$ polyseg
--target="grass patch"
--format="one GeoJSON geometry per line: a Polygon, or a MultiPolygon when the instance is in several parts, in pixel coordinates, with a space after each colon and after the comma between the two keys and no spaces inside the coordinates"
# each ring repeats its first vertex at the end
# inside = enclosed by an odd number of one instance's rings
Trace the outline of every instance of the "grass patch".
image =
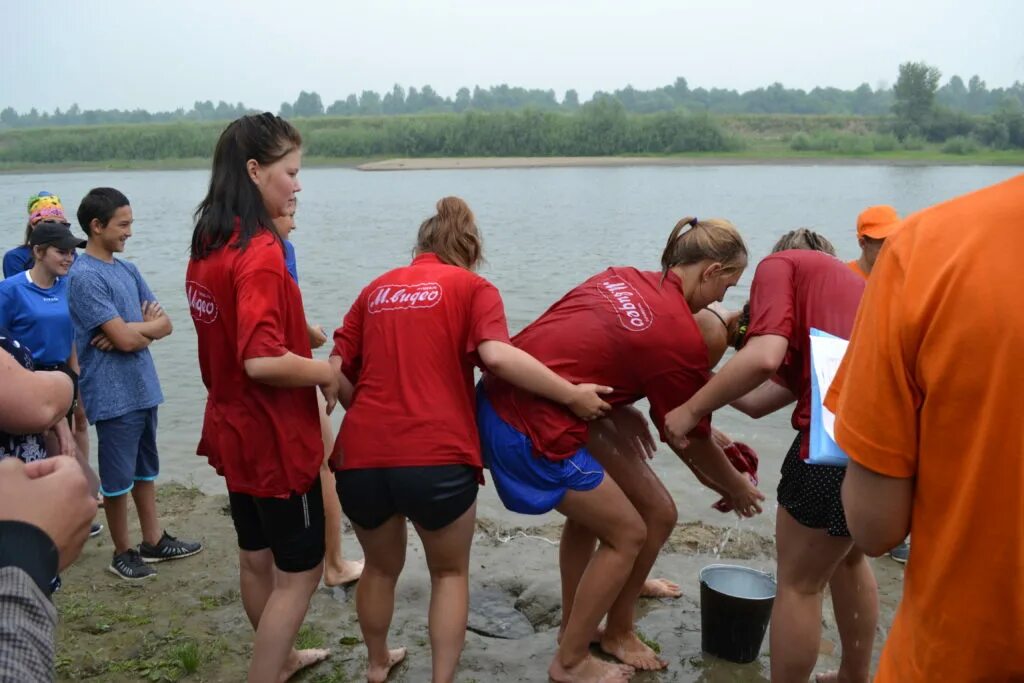
{"type": "Polygon", "coordinates": [[[660,654],[661,652],[661,647],[659,643],[645,635],[644,633],[638,630],[636,633],[639,640],[653,650],[655,653],[660,654]]]}
{"type": "Polygon", "coordinates": [[[67,657],[57,657],[56,672],[61,679],[78,680],[95,677],[103,677],[113,674],[122,674],[137,680],[159,683],[174,682],[198,672],[202,664],[227,649],[223,643],[201,647],[195,640],[183,637],[181,629],[174,629],[168,633],[160,635],[149,633],[144,636],[133,657],[114,659],[97,656],[86,658],[76,663],[67,657]]]}
{"type": "Polygon", "coordinates": [[[187,641],[175,647],[172,651],[171,655],[174,662],[187,674],[193,674],[198,670],[201,659],[199,645],[194,641],[187,641]]]}
{"type": "Polygon", "coordinates": [[[240,602],[240,597],[237,590],[231,589],[219,595],[204,594],[199,597],[200,608],[205,611],[217,609],[240,602]]]}
{"type": "Polygon", "coordinates": [[[295,646],[296,650],[323,648],[326,642],[326,634],[319,628],[309,624],[304,624],[300,629],[296,637],[295,646]]]}

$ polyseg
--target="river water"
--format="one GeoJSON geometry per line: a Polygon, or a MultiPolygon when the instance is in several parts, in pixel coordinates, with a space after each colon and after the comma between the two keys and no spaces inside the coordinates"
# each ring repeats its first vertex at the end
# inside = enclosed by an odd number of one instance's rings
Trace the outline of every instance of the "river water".
{"type": "MultiPolygon", "coordinates": [[[[663,243],[677,219],[687,215],[729,218],[741,229],[756,264],[782,232],[805,225],[830,237],[843,258],[856,255],[855,223],[858,212],[869,204],[890,203],[904,214],[1011,177],[1024,169],[1007,167],[735,166],[507,169],[368,173],[350,169],[306,169],[299,176],[303,185],[293,240],[297,250],[301,286],[308,318],[332,331],[361,288],[375,276],[408,260],[418,226],[441,196],[455,194],[469,201],[484,234],[487,263],[481,272],[501,290],[513,334],[574,285],[607,265],[628,265],[657,270],[663,243]]],[[[136,224],[124,256],[136,263],[176,325],[174,335],[152,346],[166,399],[160,410],[159,440],[164,478],[194,483],[209,492],[223,492],[223,484],[204,459],[194,456],[206,396],[198,371],[194,330],[188,314],[184,286],[192,212],[204,193],[209,172],[196,170],[0,175],[0,215],[7,244],[14,247],[23,235],[26,198],[43,188],[59,194],[71,217],[83,195],[94,186],[113,186],[126,193],[132,204],[136,224]]],[[[780,462],[793,436],[786,413],[755,422],[728,409],[715,416],[715,423],[736,439],[751,443],[762,456],[762,488],[773,500],[780,462]]],[[[730,523],[708,508],[715,496],[702,488],[664,446],[653,463],[680,504],[681,518],[730,523]]],[[[532,520],[506,513],[489,486],[481,497],[481,514],[525,525],[532,520]]],[[[725,301],[734,308],[746,300],[753,266],[725,301]]],[[[771,530],[770,514],[751,523],[762,532],[771,530]]]]}

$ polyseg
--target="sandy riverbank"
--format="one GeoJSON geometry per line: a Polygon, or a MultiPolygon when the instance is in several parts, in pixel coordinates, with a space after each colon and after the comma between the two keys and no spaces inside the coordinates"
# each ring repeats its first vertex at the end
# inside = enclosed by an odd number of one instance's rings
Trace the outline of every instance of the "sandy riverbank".
{"type": "MultiPolygon", "coordinates": [[[[207,549],[195,558],[159,565],[159,576],[143,585],[128,585],[105,571],[112,550],[106,533],[89,542],[80,561],[64,575],[64,587],[54,599],[63,618],[58,633],[58,680],[140,681],[153,680],[237,681],[244,678],[253,635],[238,600],[235,538],[224,495],[204,495],[196,489],[168,483],[160,489],[160,510],[170,532],[205,541],[207,549]]],[[[483,516],[479,522],[470,575],[475,605],[495,604],[524,631],[519,639],[501,639],[470,631],[457,680],[467,682],[544,681],[560,614],[557,554],[558,522],[532,527],[512,527],[483,516]]],[[[769,536],[750,530],[729,527],[731,518],[722,517],[722,527],[692,521],[695,503],[684,499],[679,502],[681,522],[659,559],[655,573],[681,582],[685,596],[678,600],[643,600],[639,628],[671,662],[668,672],[636,676],[634,681],[767,681],[767,642],[758,662],[743,666],[726,663],[701,654],[698,569],[719,560],[763,568],[774,567],[774,544],[769,536]]],[[[301,636],[303,646],[329,646],[334,656],[295,680],[330,682],[361,680],[364,655],[354,611],[354,589],[321,588],[315,595],[301,636]]],[[[409,646],[410,656],[390,680],[412,682],[429,680],[429,648],[426,629],[429,583],[421,546],[412,532],[406,568],[399,582],[392,643],[409,646]]],[[[876,643],[876,658],[902,589],[902,567],[888,560],[875,562],[882,599],[882,618],[876,643]]],[[[826,611],[820,670],[837,666],[838,637],[830,611],[826,611]]],[[[486,630],[496,614],[474,609],[470,624],[486,630]]],[[[361,555],[354,537],[345,532],[346,553],[361,555]]],[[[481,495],[494,496],[489,486],[481,495]]]]}

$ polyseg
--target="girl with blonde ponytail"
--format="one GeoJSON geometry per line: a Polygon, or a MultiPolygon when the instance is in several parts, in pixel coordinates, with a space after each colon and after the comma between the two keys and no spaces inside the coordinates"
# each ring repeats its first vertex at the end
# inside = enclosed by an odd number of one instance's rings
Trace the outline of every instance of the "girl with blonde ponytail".
{"type": "MultiPolygon", "coordinates": [[[[737,229],[725,219],[700,220],[690,217],[677,222],[664,248],[660,271],[644,271],[629,267],[610,267],[571,290],[513,339],[513,344],[572,381],[600,382],[615,388],[605,399],[616,408],[608,419],[586,424],[551,402],[519,390],[492,373],[486,374],[478,393],[478,419],[485,456],[497,491],[508,509],[525,514],[543,514],[554,508],[567,517],[560,546],[563,618],[558,650],[548,670],[552,681],[626,681],[637,669],[654,670],[668,666],[635,634],[635,604],[659,551],[674,527],[677,513],[670,494],[645,461],[656,448],[644,417],[630,405],[645,396],[651,403],[651,416],[660,431],[666,412],[702,387],[708,376],[709,352],[693,314],[719,300],[739,280],[747,263],[747,249],[737,229]],[[590,642],[604,616],[608,616],[599,646],[624,664],[615,666],[590,656],[590,642]]],[[[678,451],[680,457],[745,517],[759,513],[762,496],[747,478],[735,469],[712,438],[708,419],[693,429],[690,448],[678,451]]]]}
{"type": "Polygon", "coordinates": [[[368,681],[384,681],[390,669],[405,656],[405,648],[388,649],[387,634],[393,611],[395,585],[404,563],[406,547],[406,519],[411,520],[423,543],[432,582],[429,625],[434,682],[453,681],[464,641],[468,610],[468,573],[470,546],[474,532],[477,490],[482,478],[482,461],[474,407],[473,366],[484,368],[525,391],[534,392],[583,420],[600,416],[609,406],[597,395],[611,390],[591,384],[572,384],[510,344],[502,300],[493,285],[473,272],[482,257],[482,241],[473,212],[461,198],[445,197],[436,204],[436,213],[420,224],[412,264],[389,271],[372,281],[360,294],[334,335],[331,366],[348,376],[356,386],[331,458],[343,507],[364,550],[365,566],[357,591],[357,612],[368,654],[368,681]]]}

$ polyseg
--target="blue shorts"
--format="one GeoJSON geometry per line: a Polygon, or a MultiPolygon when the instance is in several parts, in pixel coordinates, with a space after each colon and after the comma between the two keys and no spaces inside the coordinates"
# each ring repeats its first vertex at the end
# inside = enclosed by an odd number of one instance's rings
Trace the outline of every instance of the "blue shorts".
{"type": "Polygon", "coordinates": [[[157,420],[157,407],[147,409],[138,410],[107,420],[102,420],[95,423],[98,439],[98,452],[100,491],[104,497],[115,497],[131,492],[135,481],[154,481],[160,472],[156,440],[157,420]]]}
{"type": "Polygon", "coordinates": [[[484,462],[489,469],[498,494],[506,508],[518,513],[539,515],[550,511],[559,505],[568,490],[588,491],[597,487],[604,478],[604,469],[584,447],[568,459],[557,461],[536,455],[530,439],[503,420],[494,410],[482,387],[478,386],[477,395],[477,419],[484,462]]]}

